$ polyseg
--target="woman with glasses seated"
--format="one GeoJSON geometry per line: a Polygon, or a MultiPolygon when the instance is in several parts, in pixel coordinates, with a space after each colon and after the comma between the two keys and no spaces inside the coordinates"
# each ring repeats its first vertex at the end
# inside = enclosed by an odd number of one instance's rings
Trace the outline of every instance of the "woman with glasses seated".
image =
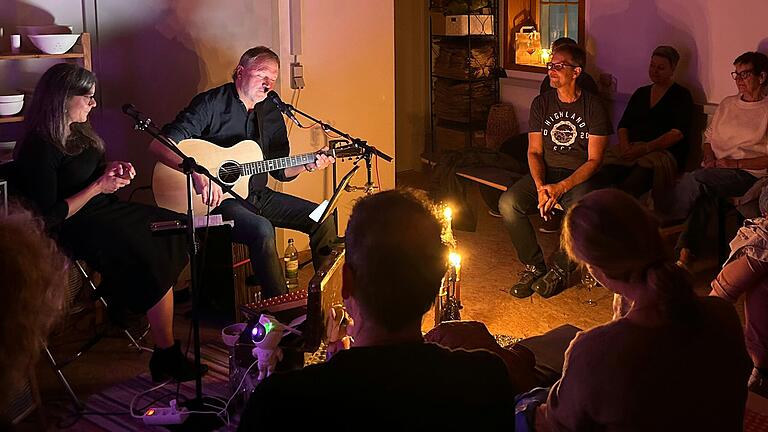
{"type": "Polygon", "coordinates": [[[738,90],[737,95],[727,97],[720,103],[705,133],[701,168],[683,176],[669,197],[670,201],[661,205],[666,217],[672,219],[687,218],[686,228],[680,236],[676,247],[681,265],[685,266],[700,253],[708,239],[704,234],[711,214],[716,209],[719,198],[743,196],[758,179],[766,175],[768,164],[768,99],[765,94],[768,89],[768,56],[757,52],[747,52],[736,58],[732,75],[738,90]]]}
{"type": "Polygon", "coordinates": [[[638,197],[649,191],[654,186],[668,189],[673,185],[678,173],[685,168],[689,145],[687,140],[693,112],[693,101],[689,90],[673,81],[673,76],[680,57],[677,51],[671,46],[659,46],[652,53],[648,71],[652,84],[638,88],[631,97],[618,125],[619,153],[629,166],[617,167],[616,184],[622,190],[638,197]]]}
{"type": "Polygon", "coordinates": [[[154,381],[172,378],[180,381],[195,379],[194,364],[185,357],[173,335],[173,285],[187,261],[186,246],[183,236],[153,235],[149,228],[150,222],[183,219],[183,215],[155,207],[119,201],[114,193],[131,182],[135,175],[134,167],[128,162],[106,162],[103,141],[90,126],[88,115],[95,106],[96,77],[92,72],[73,64],[62,63],[53,66],[43,74],[35,89],[33,101],[26,115],[26,135],[16,148],[15,186],[44,219],[48,230],[67,253],[77,259],[82,259],[101,274],[102,282],[99,288],[113,311],[117,308],[126,308],[138,313],[146,313],[156,347],[149,364],[154,381]]]}

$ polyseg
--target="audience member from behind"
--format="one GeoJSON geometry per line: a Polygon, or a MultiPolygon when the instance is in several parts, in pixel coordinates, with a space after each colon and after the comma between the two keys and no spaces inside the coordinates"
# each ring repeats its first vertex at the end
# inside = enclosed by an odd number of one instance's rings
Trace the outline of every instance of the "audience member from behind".
{"type": "Polygon", "coordinates": [[[674,48],[669,46],[659,46],[652,53],[648,71],[652,84],[641,87],[634,92],[618,125],[619,151],[623,159],[630,163],[630,167],[621,169],[616,182],[619,188],[637,197],[649,191],[653,186],[660,189],[672,187],[679,171],[684,170],[688,154],[688,137],[693,111],[693,101],[690,92],[684,87],[674,82],[673,77],[680,56],[674,48]]]}
{"type": "Polygon", "coordinates": [[[720,297],[734,304],[740,296],[745,295],[744,305],[746,321],[745,337],[747,349],[752,359],[754,367],[749,383],[749,389],[768,399],[768,195],[768,187],[764,187],[760,196],[759,202],[761,217],[746,221],[730,244],[731,252],[726,264],[713,282],[711,295],[720,297]]]}
{"type": "Polygon", "coordinates": [[[363,198],[355,204],[346,231],[346,261],[343,268],[342,294],[346,309],[355,322],[350,334],[355,340],[352,348],[337,353],[325,364],[309,366],[301,370],[270,376],[256,388],[243,415],[239,430],[263,430],[288,424],[293,428],[312,427],[331,428],[326,422],[337,423],[339,428],[356,430],[405,428],[452,429],[471,426],[484,430],[506,429],[514,395],[505,366],[500,358],[487,351],[450,350],[424,341],[421,331],[422,319],[435,300],[447,265],[447,249],[441,241],[441,226],[434,208],[413,191],[391,190],[363,198]]]}
{"type": "Polygon", "coordinates": [[[716,297],[696,297],[687,272],[676,265],[664,246],[657,221],[630,195],[615,189],[604,189],[587,195],[569,210],[564,222],[562,242],[572,259],[582,263],[602,285],[633,303],[626,316],[578,334],[566,352],[563,376],[551,389],[546,403],[539,407],[536,417],[536,431],[683,431],[714,431],[741,430],[747,394],[745,384],[751,369],[738,316],[728,303],[716,297]]]}
{"type": "Polygon", "coordinates": [[[738,95],[726,97],[719,105],[705,133],[701,168],[685,175],[676,186],[669,202],[662,205],[661,209],[669,219],[687,218],[686,228],[680,236],[676,247],[681,265],[687,266],[692,259],[701,254],[706,243],[712,241],[704,234],[719,198],[739,197],[748,192],[758,179],[766,175],[768,164],[768,100],[765,96],[768,89],[768,56],[757,52],[746,52],[734,60],[734,70],[731,74],[738,89],[738,95]]]}
{"type": "MultiPolygon", "coordinates": [[[[0,280],[2,284],[0,291],[0,387],[0,406],[6,407],[14,389],[19,388],[37,359],[41,349],[41,341],[45,340],[50,329],[61,315],[64,308],[68,263],[53,241],[44,234],[42,222],[32,216],[31,212],[20,208],[12,207],[7,217],[0,216],[0,280]]],[[[0,414],[0,429],[4,430],[4,420],[0,414]]]]}

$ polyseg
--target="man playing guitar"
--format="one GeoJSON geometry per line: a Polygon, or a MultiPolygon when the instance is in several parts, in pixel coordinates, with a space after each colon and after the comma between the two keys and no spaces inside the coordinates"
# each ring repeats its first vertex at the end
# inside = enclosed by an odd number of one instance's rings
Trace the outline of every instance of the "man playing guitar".
{"type": "MultiPolygon", "coordinates": [[[[290,147],[282,114],[266,95],[273,87],[279,72],[279,57],[267,47],[259,46],[245,51],[233,73],[233,82],[212,89],[195,96],[187,107],[178,114],[175,120],[163,127],[163,133],[176,142],[191,138],[201,138],[221,147],[231,147],[243,140],[255,140],[266,159],[282,158],[289,155],[290,147]]],[[[248,246],[253,269],[261,284],[263,299],[285,293],[287,289],[280,258],[276,247],[274,227],[288,228],[310,234],[315,224],[308,216],[318,205],[303,199],[267,188],[267,173],[250,176],[247,199],[258,209],[258,213],[249,210],[233,199],[224,199],[221,188],[198,173],[193,173],[194,189],[212,209],[212,213],[222,214],[225,220],[234,220],[233,240],[248,246]]],[[[314,268],[319,268],[330,249],[328,244],[338,238],[334,218],[328,218],[310,237],[314,268]]],[[[295,179],[299,174],[325,168],[334,162],[333,157],[318,153],[313,162],[271,171],[271,175],[279,181],[286,182],[295,179]]],[[[154,140],[149,147],[163,165],[179,170],[180,158],[160,143],[154,140]]],[[[212,171],[216,167],[206,167],[212,171]]]]}

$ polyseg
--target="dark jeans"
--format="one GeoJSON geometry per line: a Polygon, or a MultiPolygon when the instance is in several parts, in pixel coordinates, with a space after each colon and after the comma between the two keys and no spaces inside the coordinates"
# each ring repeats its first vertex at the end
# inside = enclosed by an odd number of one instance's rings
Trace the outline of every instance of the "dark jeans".
{"type": "Polygon", "coordinates": [[[615,187],[637,198],[641,196],[652,189],[653,185],[653,177],[654,173],[652,169],[642,167],[636,164],[632,166],[614,165],[605,165],[602,169],[615,187]]]}
{"type": "MultiPolygon", "coordinates": [[[[510,235],[513,245],[517,251],[519,260],[526,265],[544,266],[544,259],[542,251],[537,241],[536,235],[528,216],[529,215],[538,213],[538,197],[535,185],[530,173],[519,180],[500,196],[499,208],[504,224],[510,235]]],[[[570,207],[583,196],[592,191],[600,188],[603,185],[594,178],[577,186],[564,194],[559,201],[564,210],[570,207]]],[[[572,170],[552,167],[546,169],[545,180],[548,184],[559,182],[572,174],[572,170]]]]}
{"type": "Polygon", "coordinates": [[[715,168],[703,168],[685,174],[676,186],[673,197],[679,210],[689,209],[686,226],[678,239],[676,250],[688,248],[694,256],[700,254],[707,239],[706,232],[710,218],[715,215],[718,207],[718,201],[723,198],[743,196],[757,180],[755,176],[743,170],[737,169],[715,168]]]}
{"type": "MultiPolygon", "coordinates": [[[[277,251],[274,227],[286,228],[310,234],[316,223],[307,217],[318,205],[294,196],[267,189],[250,193],[248,199],[260,212],[254,213],[233,199],[226,199],[214,212],[222,215],[225,220],[233,220],[235,224],[232,234],[235,242],[247,245],[249,249],[251,262],[256,277],[261,283],[263,299],[286,293],[287,289],[283,268],[282,251],[277,251]]],[[[310,237],[310,244],[314,268],[319,269],[330,253],[330,245],[337,237],[335,221],[331,215],[310,237]]]]}

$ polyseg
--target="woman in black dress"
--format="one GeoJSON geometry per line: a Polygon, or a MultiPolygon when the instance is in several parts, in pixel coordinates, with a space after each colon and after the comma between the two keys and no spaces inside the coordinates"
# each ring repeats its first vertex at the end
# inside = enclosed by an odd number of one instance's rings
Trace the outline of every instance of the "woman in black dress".
{"type": "Polygon", "coordinates": [[[16,149],[16,185],[22,194],[46,221],[47,228],[71,257],[84,260],[101,274],[103,281],[100,288],[111,307],[122,307],[147,315],[155,348],[149,366],[154,380],[159,381],[168,377],[180,380],[194,379],[194,365],[182,353],[173,335],[173,284],[188,260],[183,236],[157,236],[148,229],[152,221],[180,219],[184,216],[160,208],[119,201],[114,192],[130,183],[135,174],[133,166],[126,162],[106,162],[103,142],[88,123],[88,114],[96,104],[94,97],[96,78],[93,73],[77,65],[62,63],[51,67],[40,79],[27,115],[25,136],[16,149]]]}

